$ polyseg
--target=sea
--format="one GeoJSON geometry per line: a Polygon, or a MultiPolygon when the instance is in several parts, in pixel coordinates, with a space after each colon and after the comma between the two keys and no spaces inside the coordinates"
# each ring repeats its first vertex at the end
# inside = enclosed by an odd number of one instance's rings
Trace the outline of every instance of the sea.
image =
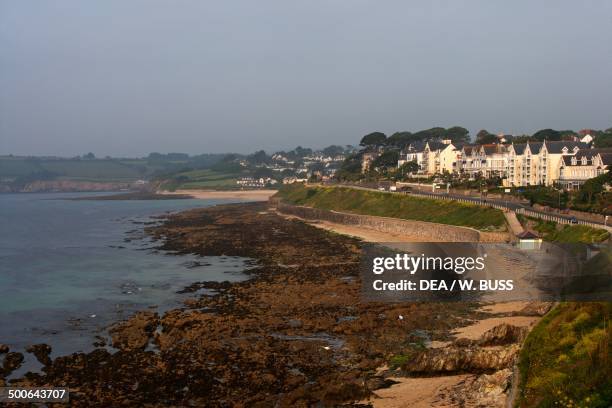
{"type": "MultiPolygon", "coordinates": [[[[251,260],[237,257],[200,257],[193,255],[177,255],[157,250],[155,243],[143,233],[145,227],[159,222],[159,216],[184,210],[234,202],[239,200],[211,200],[189,199],[165,200],[71,200],[71,198],[95,196],[109,193],[22,193],[18,194],[0,194],[0,342],[9,346],[12,351],[23,352],[28,345],[46,343],[52,347],[51,357],[93,350],[96,342],[104,341],[109,344],[108,326],[139,310],[153,310],[161,314],[171,308],[179,307],[186,298],[194,295],[176,293],[191,283],[199,281],[238,281],[247,279],[245,272],[251,260]]],[[[31,354],[25,353],[25,363],[11,377],[40,369],[40,365],[31,354]]]]}

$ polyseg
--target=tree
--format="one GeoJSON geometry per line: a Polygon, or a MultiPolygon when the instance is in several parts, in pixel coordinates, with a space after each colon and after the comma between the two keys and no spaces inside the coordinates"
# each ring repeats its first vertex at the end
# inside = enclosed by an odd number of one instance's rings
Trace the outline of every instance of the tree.
{"type": "Polygon", "coordinates": [[[445,138],[450,140],[454,143],[469,143],[470,139],[468,130],[462,127],[458,126],[454,126],[446,130],[445,138]]]}
{"type": "Polygon", "coordinates": [[[572,130],[562,130],[560,131],[559,131],[561,139],[562,140],[569,140],[567,141],[573,140],[574,137],[578,136],[578,134],[572,130]]]}
{"type": "Polygon", "coordinates": [[[399,153],[396,151],[385,151],[372,162],[372,168],[383,167],[396,167],[399,159],[399,153]]]}
{"type": "Polygon", "coordinates": [[[297,157],[303,158],[303,157],[312,155],[313,152],[312,149],[308,148],[304,148],[300,146],[299,146],[294,149],[294,152],[297,157]]]}
{"type": "Polygon", "coordinates": [[[595,196],[596,195],[602,193],[604,190],[604,185],[612,182],[612,173],[608,172],[594,178],[588,179],[580,188],[578,195],[580,202],[591,204],[595,196]]]}
{"type": "Polygon", "coordinates": [[[561,132],[551,129],[547,128],[549,129],[543,129],[538,131],[532,135],[533,139],[540,141],[548,140],[549,141],[560,141],[562,136],[561,132]]]}
{"type": "Polygon", "coordinates": [[[415,161],[410,161],[405,163],[400,166],[399,170],[398,170],[401,177],[405,177],[409,174],[414,173],[416,173],[419,169],[418,163],[415,161]]]}
{"type": "Polygon", "coordinates": [[[442,139],[446,138],[446,129],[439,127],[434,127],[429,129],[423,130],[416,132],[413,136],[414,140],[423,141],[425,140],[442,139]]]}
{"type": "Polygon", "coordinates": [[[270,159],[264,150],[260,150],[248,156],[248,159],[251,163],[256,164],[261,164],[270,162],[270,159]]]}
{"type": "Polygon", "coordinates": [[[605,148],[612,147],[612,128],[610,128],[601,133],[594,138],[594,146],[598,148],[605,148]]]}
{"type": "Polygon", "coordinates": [[[403,131],[401,132],[397,132],[393,134],[387,139],[386,144],[389,146],[395,146],[401,148],[405,147],[413,141],[412,136],[413,136],[411,132],[403,131]]]}
{"type": "Polygon", "coordinates": [[[384,145],[386,141],[387,138],[385,134],[381,132],[373,132],[363,137],[360,142],[360,146],[366,146],[364,147],[371,146],[384,145]]]}
{"type": "Polygon", "coordinates": [[[343,162],[339,170],[337,171],[336,176],[339,180],[346,180],[355,181],[361,178],[361,154],[352,154],[347,157],[343,162]]]}
{"type": "Polygon", "coordinates": [[[477,133],[476,138],[476,143],[479,144],[488,144],[497,142],[497,138],[496,135],[489,133],[487,130],[483,129],[477,133]]]}
{"type": "Polygon", "coordinates": [[[91,152],[88,153],[84,155],[83,156],[84,159],[88,159],[90,160],[95,159],[95,155],[91,152]]]}
{"type": "Polygon", "coordinates": [[[323,154],[327,156],[336,156],[344,153],[344,149],[342,146],[334,145],[330,145],[322,150],[323,154]]]}

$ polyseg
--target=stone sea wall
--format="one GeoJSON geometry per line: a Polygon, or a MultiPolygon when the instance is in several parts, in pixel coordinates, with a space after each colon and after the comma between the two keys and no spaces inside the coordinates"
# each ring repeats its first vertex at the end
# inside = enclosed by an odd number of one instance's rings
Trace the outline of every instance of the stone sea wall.
{"type": "Polygon", "coordinates": [[[346,213],[308,207],[286,204],[275,198],[269,201],[283,214],[292,215],[305,219],[327,221],[340,224],[362,227],[384,232],[409,235],[425,242],[504,242],[510,236],[506,233],[483,233],[471,228],[411,220],[403,220],[392,218],[346,213]]]}

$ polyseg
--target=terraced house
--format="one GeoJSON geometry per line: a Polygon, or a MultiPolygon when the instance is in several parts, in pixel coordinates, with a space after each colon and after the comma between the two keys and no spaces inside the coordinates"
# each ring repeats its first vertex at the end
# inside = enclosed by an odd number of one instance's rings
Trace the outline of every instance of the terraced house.
{"type": "Polygon", "coordinates": [[[446,173],[464,174],[472,178],[479,175],[487,178],[502,177],[504,186],[552,185],[560,181],[566,187],[575,188],[588,179],[596,176],[608,170],[612,154],[612,149],[603,150],[591,149],[588,143],[576,141],[549,141],[507,145],[501,144],[473,145],[457,146],[449,141],[416,143],[409,146],[402,152],[398,166],[408,161],[416,161],[422,174],[432,175],[446,173]]]}
{"type": "Polygon", "coordinates": [[[477,146],[464,146],[462,149],[458,158],[458,172],[466,174],[473,178],[478,174],[487,178],[496,177],[506,177],[508,158],[508,150],[506,146],[501,144],[488,144],[477,146]]]}
{"type": "Polygon", "coordinates": [[[543,142],[529,142],[525,144],[514,144],[509,146],[508,151],[507,170],[505,176],[504,185],[509,186],[550,185],[555,183],[559,178],[559,165],[563,156],[570,156],[574,155],[581,149],[585,150],[589,149],[589,145],[581,142],[565,141],[545,141],[543,142]]]}
{"type": "Polygon", "coordinates": [[[612,166],[612,149],[589,149],[585,150],[580,150],[574,155],[568,155],[563,157],[559,164],[559,177],[558,184],[564,188],[570,190],[579,188],[587,180],[598,176],[609,170],[612,166]]]}

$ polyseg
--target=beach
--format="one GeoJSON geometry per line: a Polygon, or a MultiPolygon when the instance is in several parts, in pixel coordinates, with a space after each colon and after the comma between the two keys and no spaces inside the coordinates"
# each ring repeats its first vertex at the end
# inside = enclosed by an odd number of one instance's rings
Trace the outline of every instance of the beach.
{"type": "Polygon", "coordinates": [[[278,191],[269,189],[253,190],[201,190],[189,189],[187,190],[178,190],[170,192],[168,191],[158,191],[157,194],[164,194],[185,195],[200,199],[239,199],[247,201],[266,201],[278,191]]]}

